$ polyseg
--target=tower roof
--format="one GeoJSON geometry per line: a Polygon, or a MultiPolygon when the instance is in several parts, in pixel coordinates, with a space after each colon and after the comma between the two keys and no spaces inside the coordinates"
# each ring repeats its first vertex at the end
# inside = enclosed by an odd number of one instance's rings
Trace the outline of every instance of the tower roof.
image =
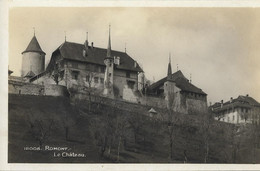
{"type": "Polygon", "coordinates": [[[171,54],[169,54],[169,58],[168,71],[167,76],[170,76],[172,74],[171,61],[171,54]]]}
{"type": "Polygon", "coordinates": [[[109,35],[108,44],[107,53],[107,57],[110,58],[111,56],[111,44],[110,31],[110,24],[109,26],[109,35]]]}
{"type": "Polygon", "coordinates": [[[29,77],[30,78],[36,75],[35,74],[35,73],[31,71],[29,71],[25,76],[25,77],[29,77]]]}
{"type": "Polygon", "coordinates": [[[33,36],[33,37],[30,42],[25,51],[22,52],[22,54],[26,52],[39,52],[45,54],[45,52],[43,52],[37,40],[36,36],[33,36]]]}

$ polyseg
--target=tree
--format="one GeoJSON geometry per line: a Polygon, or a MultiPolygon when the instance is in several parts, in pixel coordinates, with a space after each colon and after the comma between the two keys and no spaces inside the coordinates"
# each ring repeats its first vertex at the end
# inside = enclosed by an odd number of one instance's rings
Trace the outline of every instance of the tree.
{"type": "Polygon", "coordinates": [[[59,66],[58,68],[58,64],[56,64],[55,63],[53,72],[51,76],[54,81],[55,81],[55,82],[57,86],[62,79],[63,79],[64,73],[65,72],[60,71],[59,66]]]}
{"type": "Polygon", "coordinates": [[[171,109],[168,109],[168,113],[167,128],[167,132],[169,143],[169,155],[171,162],[174,158],[173,150],[174,148],[174,141],[176,137],[176,136],[180,130],[181,129],[180,125],[182,125],[182,121],[180,117],[181,116],[177,116],[179,115],[171,109]]]}
{"type": "Polygon", "coordinates": [[[122,142],[123,137],[124,139],[126,129],[127,127],[127,123],[126,116],[122,114],[117,114],[116,119],[116,130],[115,134],[117,137],[118,142],[117,149],[117,160],[119,163],[120,155],[120,150],[122,142]]]}
{"type": "Polygon", "coordinates": [[[29,113],[28,116],[30,118],[28,118],[30,129],[30,131],[29,131],[34,139],[37,141],[38,141],[40,147],[42,147],[45,142],[47,141],[50,136],[54,126],[54,122],[53,118],[50,118],[44,119],[40,117],[33,115],[35,114],[29,113]]]}
{"type": "Polygon", "coordinates": [[[252,118],[252,122],[253,134],[253,163],[254,163],[258,162],[256,160],[256,149],[259,147],[260,143],[260,111],[257,111],[255,108],[254,111],[252,118]]]}
{"type": "Polygon", "coordinates": [[[132,129],[132,130],[134,134],[134,141],[136,145],[137,142],[137,136],[141,129],[142,129],[144,122],[143,115],[138,114],[134,113],[132,113],[129,115],[128,122],[130,129],[132,129]]]}
{"type": "Polygon", "coordinates": [[[85,88],[83,88],[86,93],[87,93],[88,97],[89,104],[88,108],[89,106],[89,111],[91,110],[92,100],[91,98],[92,96],[93,95],[97,93],[98,93],[96,87],[95,89],[96,83],[95,85],[95,80],[94,80],[96,75],[98,75],[94,72],[88,71],[86,76],[86,80],[87,84],[86,85],[84,84],[83,83],[84,87],[85,88]]]}
{"type": "Polygon", "coordinates": [[[213,121],[212,114],[213,113],[203,113],[201,117],[200,131],[202,136],[203,149],[204,153],[204,163],[207,163],[208,162],[209,154],[210,146],[209,148],[209,143],[211,131],[211,126],[213,121]]]}

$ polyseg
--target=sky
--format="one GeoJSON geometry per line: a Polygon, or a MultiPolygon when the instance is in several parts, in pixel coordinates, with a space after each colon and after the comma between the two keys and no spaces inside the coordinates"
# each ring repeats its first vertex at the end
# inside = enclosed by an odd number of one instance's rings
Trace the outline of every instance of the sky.
{"type": "Polygon", "coordinates": [[[148,79],[156,81],[166,76],[169,59],[169,53],[171,53],[171,61],[173,72],[177,72],[177,66],[189,80],[191,75],[192,83],[208,94],[208,102],[214,103],[222,100],[227,101],[231,97],[235,98],[239,95],[244,95],[248,94],[260,102],[260,12],[260,8],[220,8],[164,7],[160,8],[144,7],[105,8],[99,7],[70,8],[66,7],[16,7],[9,10],[9,69],[14,71],[13,75],[20,75],[22,60],[22,56],[21,52],[25,50],[33,36],[33,27],[35,27],[37,38],[43,51],[46,53],[45,62],[46,67],[53,51],[64,42],[66,33],[67,41],[79,43],[83,44],[86,38],[86,32],[88,32],[89,41],[94,42],[94,46],[106,48],[108,40],[108,27],[111,23],[111,38],[113,50],[124,51],[126,43],[126,52],[141,65],[148,79]]]}

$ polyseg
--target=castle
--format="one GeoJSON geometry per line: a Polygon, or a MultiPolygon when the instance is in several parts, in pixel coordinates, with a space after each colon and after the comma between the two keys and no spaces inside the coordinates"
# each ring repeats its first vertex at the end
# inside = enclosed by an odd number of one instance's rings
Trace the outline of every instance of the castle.
{"type": "Polygon", "coordinates": [[[143,105],[152,106],[160,108],[171,108],[175,111],[186,114],[193,113],[201,113],[207,111],[207,94],[192,84],[183,74],[180,70],[174,73],[172,73],[170,60],[168,66],[168,75],[150,86],[144,82],[144,72],[138,63],[125,52],[116,51],[111,49],[111,41],[110,28],[109,26],[108,45],[107,49],[95,47],[93,42],[89,45],[87,34],[85,42],[81,44],[72,42],[64,42],[53,52],[48,66],[44,69],[45,55],[39,44],[35,35],[24,52],[22,52],[23,57],[22,66],[22,73],[20,78],[15,78],[9,75],[9,93],[24,94],[47,95],[64,95],[68,89],[68,93],[75,92],[79,95],[78,98],[82,98],[84,96],[88,96],[90,92],[95,95],[136,103],[143,105]],[[24,89],[29,86],[42,87],[39,89],[33,90],[25,93],[24,89]]]}

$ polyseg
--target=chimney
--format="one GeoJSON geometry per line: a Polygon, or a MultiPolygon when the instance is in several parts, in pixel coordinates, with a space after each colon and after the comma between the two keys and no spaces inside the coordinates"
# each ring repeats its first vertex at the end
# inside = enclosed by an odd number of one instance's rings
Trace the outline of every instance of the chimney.
{"type": "Polygon", "coordinates": [[[230,98],[230,103],[234,102],[233,101],[233,97],[230,98]]]}
{"type": "Polygon", "coordinates": [[[94,46],[94,43],[92,41],[91,43],[91,47],[93,50],[94,46]]]}
{"type": "Polygon", "coordinates": [[[221,109],[223,106],[223,100],[221,100],[221,109]]]}
{"type": "Polygon", "coordinates": [[[120,65],[120,57],[118,56],[114,56],[114,62],[116,65],[120,65]]]}
{"type": "Polygon", "coordinates": [[[249,94],[246,94],[246,97],[249,97],[249,94]]]}

